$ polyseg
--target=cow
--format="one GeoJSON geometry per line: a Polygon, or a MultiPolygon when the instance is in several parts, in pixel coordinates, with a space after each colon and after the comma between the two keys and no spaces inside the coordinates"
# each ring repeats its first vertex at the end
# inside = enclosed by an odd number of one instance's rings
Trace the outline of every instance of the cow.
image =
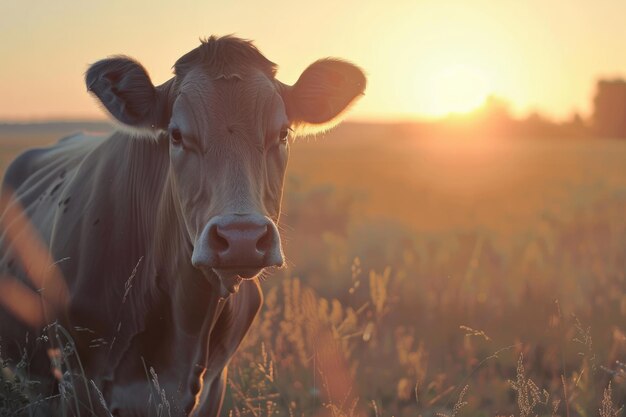
{"type": "MultiPolygon", "coordinates": [[[[222,406],[228,365],[263,303],[258,274],[285,265],[278,224],[290,142],[298,133],[324,130],[337,123],[351,104],[364,94],[367,79],[360,68],[342,59],[324,58],[307,67],[293,86],[276,80],[276,67],[251,42],[234,36],[210,37],[175,62],[172,78],[156,87],[138,61],[119,55],[93,63],[85,73],[86,86],[117,124],[118,129],[106,137],[93,134],[72,135],[47,148],[28,150],[13,161],[4,175],[0,271],[0,312],[2,356],[16,358],[25,352],[29,358],[29,377],[39,382],[50,398],[55,398],[68,378],[84,376],[84,382],[74,382],[77,399],[69,405],[84,415],[148,416],[148,404],[160,398],[173,416],[217,416],[222,406]],[[24,302],[37,299],[34,316],[19,315],[24,302]],[[60,355],[75,366],[59,364],[60,355]],[[25,248],[24,241],[31,242],[39,250],[25,248]],[[22,302],[14,297],[31,292],[22,302]]],[[[43,414],[58,414],[61,401],[53,402],[43,414]]]]}

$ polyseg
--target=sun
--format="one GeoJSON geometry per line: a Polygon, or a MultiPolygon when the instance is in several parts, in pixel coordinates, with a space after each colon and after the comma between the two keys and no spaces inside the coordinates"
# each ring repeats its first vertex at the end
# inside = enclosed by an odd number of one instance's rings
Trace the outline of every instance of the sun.
{"type": "Polygon", "coordinates": [[[440,117],[455,113],[457,114],[468,113],[480,107],[491,93],[488,79],[483,72],[476,68],[468,65],[458,64],[444,68],[433,75],[428,82],[428,99],[424,106],[424,113],[431,117],[440,117]]]}

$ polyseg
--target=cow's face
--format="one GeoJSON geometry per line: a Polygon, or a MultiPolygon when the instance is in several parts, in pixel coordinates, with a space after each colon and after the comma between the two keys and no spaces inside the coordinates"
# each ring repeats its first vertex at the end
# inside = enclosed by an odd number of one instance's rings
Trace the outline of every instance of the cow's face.
{"type": "Polygon", "coordinates": [[[357,67],[342,61],[329,59],[316,62],[306,69],[294,86],[284,85],[274,78],[275,66],[265,58],[248,42],[230,37],[210,39],[181,58],[175,65],[175,77],[160,87],[153,87],[144,69],[129,58],[113,58],[95,63],[87,73],[87,85],[116,118],[129,126],[146,129],[161,140],[169,140],[170,176],[174,197],[184,228],[193,247],[191,263],[210,277],[218,276],[223,292],[235,292],[242,279],[254,277],[267,267],[282,266],[284,261],[277,224],[279,218],[284,176],[289,152],[289,140],[293,131],[303,125],[328,127],[365,88],[365,77],[357,67]]]}
{"type": "Polygon", "coordinates": [[[216,273],[229,291],[235,291],[240,279],[254,277],[265,267],[282,266],[284,261],[276,222],[279,217],[284,175],[287,164],[290,128],[285,106],[276,83],[259,71],[236,77],[211,77],[201,68],[194,68],[182,78],[172,108],[172,113],[168,128],[170,145],[171,171],[175,188],[189,238],[195,244],[191,262],[196,268],[209,269],[216,273]]]}

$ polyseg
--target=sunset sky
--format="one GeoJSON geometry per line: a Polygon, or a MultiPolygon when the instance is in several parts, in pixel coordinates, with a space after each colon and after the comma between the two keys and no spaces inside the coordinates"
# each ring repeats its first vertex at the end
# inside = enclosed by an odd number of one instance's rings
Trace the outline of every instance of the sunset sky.
{"type": "Polygon", "coordinates": [[[614,0],[546,0],[400,1],[319,0],[302,2],[290,0],[260,1],[185,1],[162,3],[155,1],[113,1],[99,2],[63,0],[34,2],[0,0],[0,120],[18,120],[67,118],[102,118],[103,112],[85,91],[83,75],[89,63],[112,54],[128,54],[143,63],[157,85],[171,76],[171,67],[177,58],[198,45],[198,37],[233,33],[254,40],[264,54],[280,66],[278,78],[292,84],[307,65],[320,57],[337,56],[353,61],[365,69],[370,79],[366,95],[353,112],[353,118],[397,119],[438,117],[451,112],[464,112],[478,107],[489,93],[506,98],[517,116],[537,110],[551,117],[566,118],[576,111],[588,116],[596,78],[626,75],[626,2],[614,0]]]}

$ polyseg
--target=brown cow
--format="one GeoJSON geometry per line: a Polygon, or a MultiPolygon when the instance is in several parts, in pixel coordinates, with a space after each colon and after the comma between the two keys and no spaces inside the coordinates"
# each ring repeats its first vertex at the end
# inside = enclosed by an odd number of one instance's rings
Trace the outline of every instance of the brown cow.
{"type": "MultiPolygon", "coordinates": [[[[108,137],[77,135],[66,138],[50,148],[26,151],[11,164],[4,177],[4,192],[14,191],[2,223],[17,229],[1,236],[0,284],[14,281],[38,294],[46,308],[45,321],[57,320],[72,338],[82,365],[89,384],[77,390],[82,407],[103,415],[146,416],[152,387],[146,370],[153,368],[173,415],[218,416],[221,407],[228,364],[263,302],[257,277],[265,268],[283,266],[284,260],[277,228],[291,133],[302,128],[328,128],[365,90],[366,78],[360,68],[339,59],[322,59],[309,66],[292,87],[275,79],[276,67],[248,41],[229,36],[210,38],[174,63],[174,77],[155,88],[142,65],[122,55],[93,63],[86,75],[87,87],[124,128],[108,137]],[[67,290],[63,298],[58,283],[38,284],[28,258],[19,253],[14,236],[20,236],[19,223],[6,218],[21,207],[49,250],[67,290]],[[100,393],[108,411],[96,400],[100,393]]],[[[23,341],[29,327],[15,319],[17,310],[0,306],[2,353],[18,357],[17,340],[23,341]]],[[[48,343],[31,337],[26,346],[32,356],[31,376],[58,390],[50,371],[48,343]]],[[[76,369],[62,369],[56,376],[63,381],[77,374],[76,369]]],[[[54,346],[62,344],[58,331],[50,336],[54,346]]],[[[54,406],[43,413],[55,413],[54,406]]]]}

